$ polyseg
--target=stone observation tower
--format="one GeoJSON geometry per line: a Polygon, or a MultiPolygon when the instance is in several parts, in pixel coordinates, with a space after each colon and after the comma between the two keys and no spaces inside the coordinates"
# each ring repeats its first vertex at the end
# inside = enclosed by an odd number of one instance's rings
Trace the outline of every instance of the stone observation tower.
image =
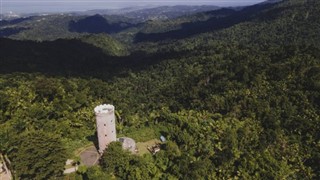
{"type": "Polygon", "coordinates": [[[116,141],[116,132],[115,119],[114,106],[109,104],[108,105],[104,104],[105,105],[100,105],[94,108],[96,119],[97,132],[99,147],[99,153],[103,153],[104,149],[105,150],[109,143],[116,141]]]}

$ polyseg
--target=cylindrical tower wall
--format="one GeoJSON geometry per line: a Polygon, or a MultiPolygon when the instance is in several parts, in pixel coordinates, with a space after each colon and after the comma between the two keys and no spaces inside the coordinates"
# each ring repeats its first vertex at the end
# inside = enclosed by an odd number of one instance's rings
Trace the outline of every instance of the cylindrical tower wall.
{"type": "Polygon", "coordinates": [[[95,108],[96,120],[97,132],[99,147],[99,152],[101,152],[101,153],[105,150],[109,143],[116,141],[116,130],[115,121],[114,106],[110,105],[104,105],[106,104],[98,106],[95,108]]]}

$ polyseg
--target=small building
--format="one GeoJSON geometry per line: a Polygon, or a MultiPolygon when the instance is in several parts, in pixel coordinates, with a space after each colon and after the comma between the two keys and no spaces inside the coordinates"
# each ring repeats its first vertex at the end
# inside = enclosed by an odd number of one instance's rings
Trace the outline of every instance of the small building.
{"type": "Polygon", "coordinates": [[[160,151],[161,150],[160,145],[161,144],[156,144],[150,147],[149,145],[147,148],[151,154],[152,153],[154,155],[160,151]]]}
{"type": "Polygon", "coordinates": [[[135,141],[131,138],[126,137],[122,137],[118,139],[119,143],[120,141],[122,145],[122,147],[124,150],[128,150],[133,153],[137,152],[136,151],[136,145],[135,141]]]}

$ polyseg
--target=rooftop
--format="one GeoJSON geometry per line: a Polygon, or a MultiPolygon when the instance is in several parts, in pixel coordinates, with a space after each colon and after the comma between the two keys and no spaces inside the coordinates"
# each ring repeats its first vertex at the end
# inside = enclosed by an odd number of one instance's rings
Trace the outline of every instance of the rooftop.
{"type": "Polygon", "coordinates": [[[122,143],[122,144],[123,149],[130,150],[128,151],[135,152],[136,148],[136,144],[134,140],[131,138],[126,137],[122,137],[117,140],[122,143]]]}
{"type": "Polygon", "coordinates": [[[96,114],[101,113],[109,113],[114,111],[114,106],[109,104],[104,104],[102,105],[96,106],[94,109],[95,113],[98,113],[96,114]]]}

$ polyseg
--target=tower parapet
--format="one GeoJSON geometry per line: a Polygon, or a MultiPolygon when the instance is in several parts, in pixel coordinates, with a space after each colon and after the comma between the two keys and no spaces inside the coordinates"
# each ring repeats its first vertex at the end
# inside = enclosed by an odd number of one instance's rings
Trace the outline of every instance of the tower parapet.
{"type": "Polygon", "coordinates": [[[109,143],[116,141],[116,137],[115,114],[114,110],[115,110],[114,106],[109,104],[105,104],[97,106],[94,109],[96,117],[97,134],[98,138],[99,147],[99,151],[101,154],[105,150],[109,143]]]}

